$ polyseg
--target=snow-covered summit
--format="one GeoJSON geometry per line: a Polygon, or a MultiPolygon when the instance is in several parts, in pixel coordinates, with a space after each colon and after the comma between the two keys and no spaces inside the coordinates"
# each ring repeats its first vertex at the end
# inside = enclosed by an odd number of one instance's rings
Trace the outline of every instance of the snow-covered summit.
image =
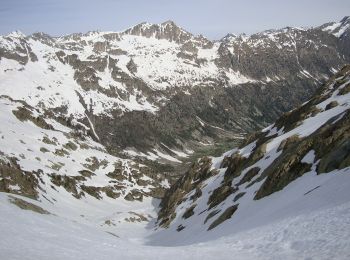
{"type": "Polygon", "coordinates": [[[128,34],[141,36],[148,37],[155,37],[160,39],[164,38],[171,41],[181,42],[187,40],[192,37],[193,37],[192,34],[186,31],[182,28],[176,25],[174,21],[169,20],[159,24],[154,24],[145,22],[132,27],[128,29],[123,32],[120,33],[123,34],[128,34]]]}
{"type": "Polygon", "coordinates": [[[19,30],[15,30],[17,31],[14,31],[8,34],[7,37],[22,38],[26,37],[26,35],[20,31],[19,30]]]}
{"type": "Polygon", "coordinates": [[[233,33],[228,33],[228,34],[221,38],[220,41],[220,42],[229,41],[233,41],[237,39],[238,36],[239,38],[239,36],[233,33]]]}

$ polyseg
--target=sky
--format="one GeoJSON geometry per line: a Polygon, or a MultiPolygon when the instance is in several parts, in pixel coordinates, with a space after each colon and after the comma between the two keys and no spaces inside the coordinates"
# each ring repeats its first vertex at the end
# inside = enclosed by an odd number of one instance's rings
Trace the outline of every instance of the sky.
{"type": "Polygon", "coordinates": [[[15,30],[19,30],[26,34],[37,32],[44,32],[54,36],[58,36],[78,32],[85,32],[93,30],[108,31],[120,31],[142,22],[159,23],[169,20],[173,20],[179,26],[195,34],[202,34],[210,39],[219,39],[229,33],[239,34],[243,33],[250,34],[264,30],[280,28],[288,26],[307,27],[316,26],[331,21],[338,21],[345,16],[350,16],[350,0],[34,0],[33,0],[0,0],[0,34],[3,35],[15,30]]]}

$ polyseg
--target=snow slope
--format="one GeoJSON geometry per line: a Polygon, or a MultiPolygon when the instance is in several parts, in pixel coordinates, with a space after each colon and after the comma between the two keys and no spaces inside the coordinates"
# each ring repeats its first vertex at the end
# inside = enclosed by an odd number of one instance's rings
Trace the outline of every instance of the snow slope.
{"type": "Polygon", "coordinates": [[[168,181],[162,176],[153,172],[146,166],[127,159],[123,159],[109,154],[103,145],[94,141],[83,133],[88,126],[79,127],[64,125],[54,119],[43,117],[38,111],[18,101],[5,97],[0,97],[0,166],[1,170],[0,183],[1,190],[34,198],[53,214],[113,232],[116,228],[120,231],[125,223],[129,226],[135,223],[136,229],[143,232],[143,226],[147,224],[148,220],[156,216],[155,208],[158,204],[154,190],[162,191],[169,186],[168,181]],[[20,121],[18,111],[29,111],[33,118],[28,116],[20,121]],[[40,118],[51,127],[40,127],[34,118],[40,118]]]}
{"type": "MultiPolygon", "coordinates": [[[[272,225],[287,218],[294,218],[302,220],[304,214],[308,214],[336,206],[349,204],[350,193],[349,189],[350,183],[350,167],[340,171],[336,171],[320,176],[312,171],[299,178],[284,189],[258,201],[253,200],[254,194],[262,183],[258,183],[245,190],[246,193],[240,201],[239,211],[235,212],[233,217],[209,232],[207,229],[212,222],[203,223],[209,214],[199,214],[207,208],[206,203],[208,199],[210,191],[215,189],[222,179],[218,176],[208,179],[206,187],[202,189],[203,194],[208,194],[199,201],[194,212],[195,216],[184,220],[182,216],[186,209],[190,206],[189,201],[179,205],[177,212],[178,217],[174,219],[172,225],[167,230],[159,229],[155,234],[151,234],[148,243],[158,245],[171,246],[175,245],[182,246],[194,243],[214,241],[221,237],[231,236],[233,234],[249,232],[254,236],[254,229],[260,227],[268,225],[272,225]],[[177,232],[177,227],[180,223],[185,227],[181,232],[177,232]]],[[[232,204],[233,196],[227,198],[224,203],[213,209],[225,209],[232,204]]],[[[345,222],[350,221],[349,216],[343,216],[345,222]]],[[[294,232],[289,230],[286,232],[294,232]]]]}
{"type": "Polygon", "coordinates": [[[0,246],[0,259],[20,259],[76,259],[165,259],[229,259],[233,257],[241,259],[348,259],[350,255],[349,251],[350,243],[348,238],[350,234],[350,206],[349,202],[337,206],[325,207],[321,209],[286,218],[264,226],[241,232],[216,240],[187,246],[171,247],[147,246],[123,239],[88,226],[53,215],[43,215],[20,209],[10,203],[7,194],[0,193],[0,205],[1,209],[0,220],[1,235],[0,246]]]}

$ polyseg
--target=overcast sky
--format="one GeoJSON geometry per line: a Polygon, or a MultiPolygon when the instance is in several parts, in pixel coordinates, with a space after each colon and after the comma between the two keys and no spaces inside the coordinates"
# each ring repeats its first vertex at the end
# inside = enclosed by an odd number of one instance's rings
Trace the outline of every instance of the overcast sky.
{"type": "Polygon", "coordinates": [[[314,26],[331,21],[337,21],[344,17],[350,15],[350,0],[171,0],[45,0],[0,0],[0,34],[6,34],[17,29],[27,34],[40,31],[55,36],[77,32],[85,32],[91,30],[98,30],[119,31],[144,21],[155,23],[160,23],[167,20],[172,20],[185,29],[195,34],[202,34],[211,39],[218,39],[229,33],[245,33],[249,34],[263,30],[288,26],[314,26]]]}

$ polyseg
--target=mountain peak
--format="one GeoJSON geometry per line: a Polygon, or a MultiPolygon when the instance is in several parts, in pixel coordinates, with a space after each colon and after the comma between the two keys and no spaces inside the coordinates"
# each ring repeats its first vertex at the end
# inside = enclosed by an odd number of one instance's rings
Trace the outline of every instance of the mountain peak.
{"type": "Polygon", "coordinates": [[[345,16],[343,19],[338,22],[335,22],[327,23],[319,27],[321,30],[328,32],[339,38],[346,34],[350,29],[350,16],[345,16]]]}
{"type": "Polygon", "coordinates": [[[168,20],[160,24],[163,25],[169,25],[178,27],[175,22],[171,20],[168,20]]]}
{"type": "Polygon", "coordinates": [[[350,16],[346,16],[339,22],[344,23],[350,23],[350,16]]]}
{"type": "Polygon", "coordinates": [[[124,34],[127,34],[139,36],[143,36],[149,38],[153,37],[159,39],[164,39],[175,42],[180,43],[186,42],[188,40],[193,37],[193,35],[176,25],[174,21],[169,20],[159,24],[155,24],[144,22],[134,26],[124,31],[124,34]]]}
{"type": "Polygon", "coordinates": [[[18,30],[16,30],[12,32],[7,35],[7,37],[22,38],[26,37],[26,35],[20,31],[18,30]]]}
{"type": "Polygon", "coordinates": [[[226,34],[223,38],[222,37],[220,41],[224,41],[226,42],[234,40],[238,37],[237,35],[232,33],[230,33],[226,34]]]}

